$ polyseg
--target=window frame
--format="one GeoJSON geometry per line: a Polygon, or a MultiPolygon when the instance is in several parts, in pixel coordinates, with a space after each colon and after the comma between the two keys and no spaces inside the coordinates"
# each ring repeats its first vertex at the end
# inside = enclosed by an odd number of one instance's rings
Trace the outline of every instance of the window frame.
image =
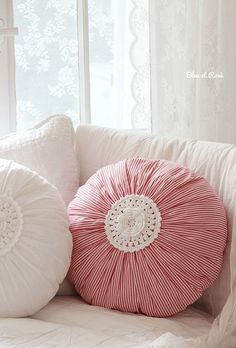
{"type": "Polygon", "coordinates": [[[91,114],[90,91],[90,70],[89,47],[89,38],[88,15],[88,0],[77,0],[77,9],[78,41],[79,68],[79,90],[80,112],[80,124],[91,124],[91,114]]]}
{"type": "MultiPolygon", "coordinates": [[[[16,131],[17,122],[16,117],[16,90],[15,67],[15,60],[14,37],[7,36],[3,38],[4,42],[0,47],[0,52],[3,63],[0,67],[0,74],[1,78],[0,85],[0,96],[2,101],[0,104],[0,119],[1,125],[0,135],[2,135],[16,131]]],[[[89,41],[88,18],[88,0],[76,0],[77,12],[78,53],[79,59],[79,82],[80,86],[79,91],[79,108],[80,112],[78,116],[81,124],[91,124],[90,103],[90,82],[89,59],[89,41]]],[[[13,0],[1,0],[0,9],[0,17],[4,22],[4,27],[13,28],[14,24],[13,0]]]]}
{"type": "MultiPolygon", "coordinates": [[[[0,64],[0,74],[1,78],[0,83],[0,96],[2,100],[0,103],[0,121],[3,126],[0,130],[0,135],[6,134],[10,132],[16,132],[16,103],[15,80],[15,64],[14,41],[14,34],[5,36],[1,35],[0,56],[1,54],[0,61],[4,64],[0,64]]],[[[12,0],[1,0],[0,9],[0,18],[2,22],[1,28],[6,28],[13,29],[13,11],[12,0]]]]}

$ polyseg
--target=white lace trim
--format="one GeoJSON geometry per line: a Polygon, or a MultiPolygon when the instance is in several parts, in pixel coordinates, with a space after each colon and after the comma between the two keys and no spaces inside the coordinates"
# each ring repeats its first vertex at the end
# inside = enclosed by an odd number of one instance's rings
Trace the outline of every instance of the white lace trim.
{"type": "Polygon", "coordinates": [[[105,230],[108,240],[113,246],[121,251],[128,252],[133,252],[144,248],[151,244],[158,236],[161,224],[161,214],[155,202],[151,199],[143,195],[128,195],[123,197],[114,203],[105,218],[105,230]]]}
{"type": "Polygon", "coordinates": [[[133,8],[130,14],[129,21],[129,29],[133,36],[133,41],[130,47],[129,53],[130,55],[130,62],[135,72],[133,75],[131,85],[131,92],[133,97],[134,103],[132,110],[132,128],[138,128],[149,129],[150,127],[151,110],[150,103],[150,61],[149,32],[149,0],[132,0],[133,8]]]}
{"type": "Polygon", "coordinates": [[[0,255],[6,254],[15,244],[18,240],[22,231],[23,221],[21,210],[19,206],[16,201],[14,201],[11,197],[4,195],[0,195],[0,255]]]}

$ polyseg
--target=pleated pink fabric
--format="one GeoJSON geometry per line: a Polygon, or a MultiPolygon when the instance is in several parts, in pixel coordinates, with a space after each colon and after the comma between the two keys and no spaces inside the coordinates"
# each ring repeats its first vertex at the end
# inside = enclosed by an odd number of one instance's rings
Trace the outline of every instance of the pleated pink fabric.
{"type": "Polygon", "coordinates": [[[166,317],[178,313],[197,300],[202,294],[216,279],[221,269],[227,236],[227,224],[224,208],[220,200],[205,179],[196,175],[186,168],[165,160],[148,160],[138,158],[125,160],[103,168],[90,178],[84,186],[80,187],[74,199],[69,206],[70,229],[73,237],[73,250],[69,276],[76,289],[86,302],[95,305],[127,312],[134,312],[156,317],[166,317]]]}

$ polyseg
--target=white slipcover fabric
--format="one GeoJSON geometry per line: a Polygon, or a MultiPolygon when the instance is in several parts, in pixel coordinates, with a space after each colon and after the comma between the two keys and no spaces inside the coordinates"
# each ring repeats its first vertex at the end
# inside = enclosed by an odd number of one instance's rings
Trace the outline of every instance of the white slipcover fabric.
{"type": "Polygon", "coordinates": [[[76,297],[56,297],[47,306],[30,318],[26,319],[0,319],[0,347],[6,348],[10,347],[39,348],[55,347],[88,348],[94,347],[99,348],[195,348],[236,348],[236,334],[236,200],[236,147],[231,145],[176,139],[165,139],[138,133],[129,133],[96,127],[80,126],[77,131],[76,138],[76,151],[81,173],[80,184],[85,183],[88,178],[103,166],[127,158],[138,156],[155,159],[160,158],[171,160],[188,167],[206,178],[223,200],[227,212],[230,237],[225,259],[224,268],[219,280],[206,293],[202,299],[202,305],[215,316],[210,316],[202,310],[191,307],[179,315],[166,319],[149,318],[141,315],[127,314],[87,305],[76,297]]]}
{"type": "Polygon", "coordinates": [[[36,173],[23,166],[11,161],[0,159],[0,166],[0,317],[19,317],[31,315],[47,304],[55,295],[69,268],[72,248],[72,243],[68,219],[65,206],[56,188],[51,185],[36,173]]]}
{"type": "MultiPolygon", "coordinates": [[[[44,308],[30,318],[24,319],[10,319],[0,320],[0,348],[10,348],[14,347],[27,348],[50,348],[52,347],[59,348],[159,348],[151,343],[158,337],[167,331],[177,335],[178,333],[184,337],[195,336],[199,334],[205,334],[209,329],[212,319],[209,315],[205,315],[200,311],[191,307],[184,312],[173,317],[164,319],[152,318],[141,315],[124,313],[117,311],[88,305],[84,301],[77,297],[71,296],[57,296],[44,308]]],[[[171,348],[175,348],[174,344],[171,348]]]]}

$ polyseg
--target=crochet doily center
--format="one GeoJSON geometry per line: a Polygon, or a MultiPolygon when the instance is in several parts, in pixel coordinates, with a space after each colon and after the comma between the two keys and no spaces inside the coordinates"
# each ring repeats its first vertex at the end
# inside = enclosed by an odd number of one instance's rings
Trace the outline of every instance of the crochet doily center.
{"type": "Polygon", "coordinates": [[[161,214],[155,202],[150,198],[143,195],[128,195],[123,197],[114,203],[108,212],[105,219],[105,232],[110,243],[115,247],[124,252],[133,252],[144,248],[151,244],[158,236],[161,224],[161,214]]]}
{"type": "Polygon", "coordinates": [[[145,215],[141,209],[139,208],[126,208],[120,216],[119,215],[118,221],[118,225],[117,227],[119,232],[125,237],[133,237],[138,236],[145,226],[145,215]]]}
{"type": "Polygon", "coordinates": [[[21,210],[17,202],[10,197],[5,195],[0,195],[0,255],[2,255],[9,251],[15,244],[19,238],[22,228],[23,222],[22,217],[21,210]]]}

